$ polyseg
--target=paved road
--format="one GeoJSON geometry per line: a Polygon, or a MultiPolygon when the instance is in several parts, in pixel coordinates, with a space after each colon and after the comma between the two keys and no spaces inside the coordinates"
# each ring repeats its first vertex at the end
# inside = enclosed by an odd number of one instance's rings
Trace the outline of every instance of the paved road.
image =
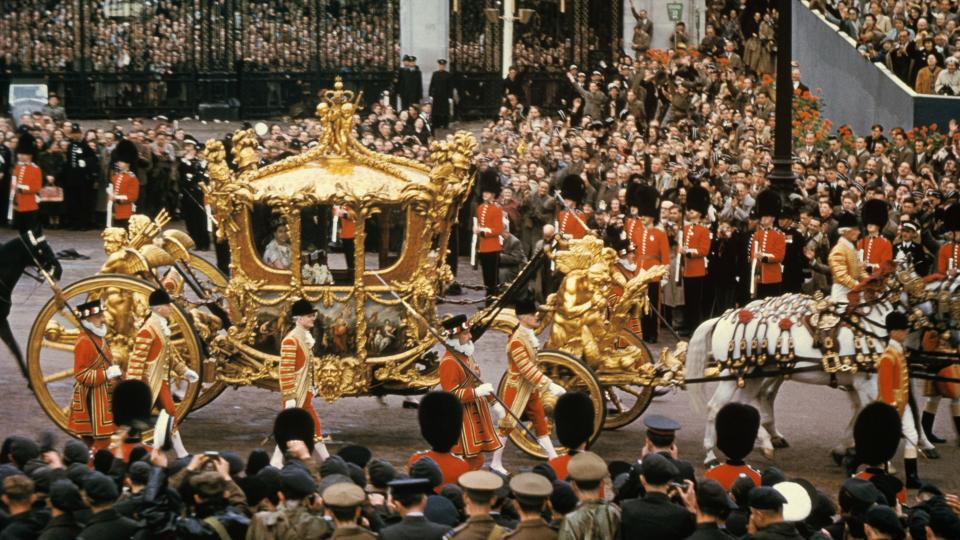
{"type": "MultiPolygon", "coordinates": [[[[805,477],[834,493],[843,479],[841,470],[834,466],[828,455],[829,450],[840,438],[850,415],[849,402],[841,391],[789,382],[783,388],[776,410],[780,430],[790,442],[791,448],[778,451],[772,463],[755,452],[749,461],[761,468],[774,464],[784,470],[789,477],[805,477]]],[[[377,455],[401,463],[411,452],[425,447],[417,432],[416,411],[401,409],[401,397],[388,396],[385,407],[373,398],[348,398],[332,404],[316,402],[326,431],[332,435],[336,444],[365,444],[377,455]]],[[[244,453],[258,446],[271,428],[273,417],[279,405],[279,396],[259,388],[229,389],[209,406],[192,414],[183,426],[183,437],[188,450],[199,451],[209,448],[238,450],[244,453]]],[[[4,391],[0,395],[0,436],[16,433],[34,435],[53,427],[22,379],[8,351],[0,345],[0,382],[4,391]]],[[[691,409],[684,392],[674,392],[655,400],[648,411],[671,416],[683,424],[678,439],[681,456],[699,467],[704,420],[691,409]]],[[[84,261],[64,261],[64,283],[69,283],[96,272],[104,258],[98,235],[94,232],[48,231],[47,236],[55,251],[71,247],[92,259],[84,261]]],[[[921,462],[921,476],[951,490],[960,491],[960,475],[956,474],[960,453],[945,404],[936,426],[938,433],[952,440],[940,448],[943,460],[921,462]]],[[[24,346],[33,320],[50,293],[47,288],[25,279],[15,288],[11,323],[15,334],[24,346]]],[[[632,460],[636,458],[644,440],[642,421],[637,422],[618,431],[604,433],[594,449],[608,459],[632,460]]],[[[477,346],[477,355],[485,377],[494,384],[503,372],[505,338],[500,335],[487,335],[477,346]]],[[[513,471],[534,462],[514,448],[507,450],[505,462],[513,471]]],[[[470,284],[480,284],[480,275],[463,263],[461,267],[461,281],[470,284]]],[[[476,307],[441,305],[442,313],[466,313],[476,307]]],[[[12,232],[2,229],[0,240],[11,239],[12,232]]],[[[479,299],[479,292],[473,291],[463,298],[479,299]]],[[[212,253],[203,254],[212,259],[212,253]]]]}

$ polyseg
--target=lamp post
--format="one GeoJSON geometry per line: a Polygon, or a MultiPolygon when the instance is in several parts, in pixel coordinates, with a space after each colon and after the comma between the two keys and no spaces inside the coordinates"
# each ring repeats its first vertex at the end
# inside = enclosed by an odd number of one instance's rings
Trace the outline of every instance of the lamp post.
{"type": "Polygon", "coordinates": [[[793,87],[791,78],[792,46],[791,42],[792,4],[793,0],[778,0],[776,79],[775,131],[774,140],[773,169],[768,176],[772,186],[784,199],[796,190],[796,177],[792,169],[792,109],[793,87]]]}
{"type": "Polygon", "coordinates": [[[522,24],[527,24],[536,12],[531,9],[522,9],[515,15],[515,10],[516,0],[502,0],[502,14],[495,8],[487,8],[484,10],[485,16],[490,23],[495,24],[501,20],[503,21],[502,44],[502,61],[501,65],[502,77],[506,78],[510,67],[513,65],[513,60],[514,22],[519,22],[522,24]]]}

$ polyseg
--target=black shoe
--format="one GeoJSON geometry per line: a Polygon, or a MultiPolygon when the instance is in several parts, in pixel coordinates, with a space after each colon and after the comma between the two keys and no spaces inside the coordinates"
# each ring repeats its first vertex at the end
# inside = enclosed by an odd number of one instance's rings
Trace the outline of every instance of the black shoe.
{"type": "Polygon", "coordinates": [[[444,293],[445,296],[457,296],[462,294],[461,286],[456,282],[452,282],[447,288],[444,293]]]}
{"type": "Polygon", "coordinates": [[[914,458],[912,459],[904,459],[905,472],[906,476],[906,480],[905,484],[908,489],[919,489],[922,484],[918,476],[918,460],[914,458]]]}
{"type": "Polygon", "coordinates": [[[945,440],[937,436],[933,433],[933,425],[935,418],[935,413],[931,413],[927,411],[923,411],[921,418],[921,426],[928,440],[932,443],[937,444],[946,442],[945,440]]]}
{"type": "Polygon", "coordinates": [[[957,445],[960,446],[960,416],[954,416],[953,419],[955,427],[956,432],[958,436],[958,438],[957,445]]]}
{"type": "Polygon", "coordinates": [[[405,409],[411,409],[415,410],[419,409],[419,404],[416,402],[412,401],[408,401],[404,400],[402,404],[402,408],[405,409]]]}
{"type": "Polygon", "coordinates": [[[920,451],[925,458],[933,460],[940,459],[940,455],[936,448],[932,448],[928,449],[920,449],[920,451]]]}
{"type": "Polygon", "coordinates": [[[658,341],[657,337],[644,337],[643,339],[645,343],[652,344],[656,344],[658,341]]]}

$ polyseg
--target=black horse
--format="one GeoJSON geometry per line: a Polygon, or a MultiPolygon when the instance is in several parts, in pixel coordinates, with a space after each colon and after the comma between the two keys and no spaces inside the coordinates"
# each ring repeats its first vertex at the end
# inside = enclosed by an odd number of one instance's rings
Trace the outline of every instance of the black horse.
{"type": "MultiPolygon", "coordinates": [[[[62,268],[44,236],[37,237],[31,232],[19,235],[0,245],[0,338],[10,349],[29,385],[29,379],[25,360],[8,322],[8,317],[12,307],[12,293],[18,281],[29,266],[47,272],[55,280],[59,280],[62,274],[62,268]]],[[[32,275],[36,279],[43,279],[32,275]]]]}

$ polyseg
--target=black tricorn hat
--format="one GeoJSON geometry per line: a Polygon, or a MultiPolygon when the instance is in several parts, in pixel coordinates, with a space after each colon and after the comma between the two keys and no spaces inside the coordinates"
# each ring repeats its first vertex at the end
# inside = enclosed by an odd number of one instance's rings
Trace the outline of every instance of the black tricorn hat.
{"type": "Polygon", "coordinates": [[[944,226],[946,231],[960,231],[960,203],[954,203],[947,208],[944,213],[944,226]]]}
{"type": "Polygon", "coordinates": [[[153,402],[151,390],[147,384],[140,380],[125,380],[117,384],[112,393],[112,402],[111,404],[114,424],[128,426],[138,431],[151,428],[150,416],[153,402]]]}
{"type": "Polygon", "coordinates": [[[135,164],[138,160],[139,153],[135,144],[127,139],[125,139],[118,142],[114,150],[113,155],[114,161],[123,162],[130,164],[135,164]]]}
{"type": "Polygon", "coordinates": [[[421,399],[418,410],[418,418],[421,435],[435,452],[447,453],[457,442],[461,434],[464,410],[460,400],[454,395],[448,392],[436,391],[428,393],[421,399]]]}
{"type": "Polygon", "coordinates": [[[626,234],[623,229],[610,227],[606,231],[604,235],[604,244],[615,251],[621,256],[627,253],[630,246],[630,241],[626,238],[626,234]]]}
{"type": "Polygon", "coordinates": [[[717,446],[730,460],[741,461],[753,450],[760,423],[760,416],[757,409],[747,404],[732,402],[721,408],[716,417],[717,446]]]}
{"type": "Polygon", "coordinates": [[[521,296],[516,301],[514,305],[514,311],[517,316],[528,314],[532,314],[537,312],[537,307],[534,299],[529,296],[521,296]]]}
{"type": "Polygon", "coordinates": [[[858,228],[860,224],[858,218],[855,214],[848,212],[841,212],[837,217],[837,225],[838,229],[843,228],[858,228]]]}
{"type": "Polygon", "coordinates": [[[557,437],[560,443],[568,449],[575,449],[584,443],[588,442],[594,431],[595,416],[593,402],[587,394],[580,392],[568,392],[559,397],[554,409],[554,425],[557,437]]]}
{"type": "Polygon", "coordinates": [[[887,224],[889,217],[889,213],[887,205],[885,201],[878,199],[869,199],[863,205],[861,211],[861,220],[865,225],[870,224],[876,225],[877,227],[882,228],[887,224]]]}
{"type": "Polygon", "coordinates": [[[286,409],[278,413],[275,419],[273,431],[274,438],[281,451],[286,451],[288,442],[296,440],[303,441],[309,449],[313,446],[314,436],[314,424],[311,415],[305,410],[298,407],[286,409]]]}
{"type": "Polygon", "coordinates": [[[153,290],[149,296],[149,306],[152,307],[163,305],[171,304],[171,299],[167,291],[161,288],[158,288],[153,290]]]}
{"type": "Polygon", "coordinates": [[[488,168],[479,175],[479,188],[481,193],[486,192],[492,193],[496,196],[499,196],[502,190],[499,174],[495,168],[488,168]]]}
{"type": "Polygon", "coordinates": [[[441,321],[441,325],[445,330],[446,335],[451,336],[461,332],[467,329],[467,325],[468,319],[466,315],[458,314],[446,318],[441,321]]]}
{"type": "Polygon", "coordinates": [[[759,216],[771,216],[775,218],[779,218],[782,210],[782,202],[779,194],[770,189],[766,189],[757,194],[756,204],[759,216]]]}
{"type": "Polygon", "coordinates": [[[25,132],[20,134],[15,149],[15,154],[24,154],[33,156],[37,153],[36,140],[34,136],[29,133],[25,132]]]}
{"type": "Polygon", "coordinates": [[[694,185],[687,190],[686,205],[687,209],[691,209],[699,212],[703,216],[707,214],[710,205],[709,196],[709,192],[703,187],[698,185],[694,185]]]}
{"type": "Polygon", "coordinates": [[[571,174],[564,177],[561,183],[561,198],[571,200],[579,205],[586,196],[586,192],[582,178],[578,175],[571,174]]]}
{"type": "Polygon", "coordinates": [[[907,317],[904,313],[897,311],[890,311],[885,318],[885,327],[888,332],[894,330],[908,330],[910,325],[907,317]]]}
{"type": "Polygon", "coordinates": [[[869,404],[861,410],[855,421],[853,434],[854,438],[856,454],[860,461],[868,465],[880,466],[891,460],[896,453],[901,437],[901,418],[896,408],[888,404],[878,401],[869,404]]]}
{"type": "Polygon", "coordinates": [[[304,299],[300,299],[295,301],[291,308],[291,317],[295,317],[312,314],[317,311],[312,304],[308,301],[304,299]]]}

